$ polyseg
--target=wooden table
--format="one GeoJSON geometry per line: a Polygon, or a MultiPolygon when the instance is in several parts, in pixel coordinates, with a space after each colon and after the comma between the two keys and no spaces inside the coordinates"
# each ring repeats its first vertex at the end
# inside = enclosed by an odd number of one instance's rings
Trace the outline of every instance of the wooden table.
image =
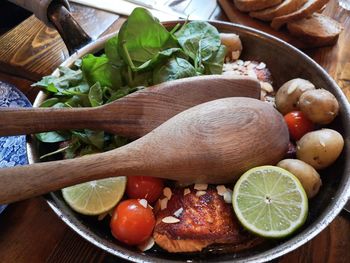
{"type": "MultiPolygon", "coordinates": [[[[43,198],[39,197],[9,205],[9,206],[0,216],[0,262],[121,262],[121,260],[106,253],[87,242],[65,225],[53,212],[48,206],[43,198]]],[[[47,28],[33,17],[29,17],[24,22],[8,31],[0,36],[0,79],[12,83],[21,89],[33,102],[37,89],[30,88],[30,84],[44,75],[50,74],[53,69],[68,57],[68,52],[58,34],[53,30],[47,28]]],[[[349,262],[350,254],[350,216],[343,211],[325,230],[310,242],[276,261],[282,262],[349,262]]],[[[350,13],[339,8],[335,1],[331,1],[324,12],[342,23],[345,29],[342,34],[337,45],[330,47],[308,50],[308,54],[327,70],[340,86],[349,99],[350,97],[350,13]]],[[[73,12],[78,21],[92,37],[96,38],[114,31],[119,28],[124,19],[117,15],[73,4],[73,12]]],[[[201,1],[175,1],[178,9],[184,9],[190,5],[196,5],[196,15],[208,14],[205,9],[209,4],[203,5],[201,1]]],[[[216,5],[214,11],[202,19],[228,20],[216,1],[211,0],[216,5]]],[[[238,21],[246,24],[249,18],[240,16],[238,21]]]]}

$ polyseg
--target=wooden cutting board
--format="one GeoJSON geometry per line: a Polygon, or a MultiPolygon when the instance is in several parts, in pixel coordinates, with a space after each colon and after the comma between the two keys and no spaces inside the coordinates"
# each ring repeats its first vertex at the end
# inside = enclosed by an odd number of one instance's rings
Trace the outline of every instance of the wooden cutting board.
{"type": "Polygon", "coordinates": [[[290,35],[286,29],[283,29],[279,31],[276,31],[270,27],[269,23],[265,22],[252,18],[246,13],[239,11],[235,6],[232,0],[217,0],[231,22],[251,27],[264,32],[270,34],[287,42],[300,49],[307,49],[313,46],[307,45],[298,39],[290,35]]]}

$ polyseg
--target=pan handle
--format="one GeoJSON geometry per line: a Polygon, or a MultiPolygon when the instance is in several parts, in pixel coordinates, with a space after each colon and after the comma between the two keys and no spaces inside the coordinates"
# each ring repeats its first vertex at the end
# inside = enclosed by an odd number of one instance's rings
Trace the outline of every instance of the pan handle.
{"type": "Polygon", "coordinates": [[[30,11],[38,18],[47,25],[51,27],[54,26],[57,30],[61,36],[68,50],[69,54],[73,53],[92,41],[91,37],[85,32],[77,22],[72,15],[69,10],[69,5],[67,0],[9,0],[9,1],[30,11]]]}

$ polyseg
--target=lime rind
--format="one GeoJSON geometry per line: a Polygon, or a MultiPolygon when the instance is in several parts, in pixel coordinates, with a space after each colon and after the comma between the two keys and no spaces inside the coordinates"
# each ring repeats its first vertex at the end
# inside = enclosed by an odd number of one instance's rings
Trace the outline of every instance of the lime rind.
{"type": "Polygon", "coordinates": [[[237,217],[243,226],[252,232],[260,236],[271,238],[282,238],[288,236],[300,227],[306,221],[308,210],[308,201],[307,196],[299,180],[292,174],[286,170],[275,166],[267,166],[258,167],[251,169],[242,175],[234,186],[232,201],[234,210],[237,217]]]}
{"type": "Polygon", "coordinates": [[[109,211],[120,201],[124,194],[126,186],[126,176],[121,176],[119,177],[115,177],[92,181],[72,186],[62,189],[62,194],[64,199],[73,210],[82,214],[87,215],[98,215],[109,211]]]}

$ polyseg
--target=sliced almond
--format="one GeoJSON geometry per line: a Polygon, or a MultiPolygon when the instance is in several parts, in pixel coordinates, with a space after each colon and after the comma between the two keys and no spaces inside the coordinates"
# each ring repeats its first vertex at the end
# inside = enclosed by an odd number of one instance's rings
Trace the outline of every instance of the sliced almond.
{"type": "Polygon", "coordinates": [[[194,187],[195,190],[207,190],[208,186],[208,184],[195,184],[194,187]]]}
{"type": "Polygon", "coordinates": [[[164,198],[160,200],[159,201],[161,211],[162,210],[166,209],[167,208],[168,198],[164,198]]]}
{"type": "Polygon", "coordinates": [[[198,197],[206,194],[206,191],[197,191],[196,193],[196,197],[197,195],[198,197]]]}
{"type": "Polygon", "coordinates": [[[138,248],[142,251],[146,251],[150,249],[154,246],[155,242],[153,238],[154,237],[151,237],[143,243],[139,245],[138,244],[138,248]]]}
{"type": "Polygon", "coordinates": [[[218,195],[223,196],[224,194],[227,190],[225,186],[226,185],[220,185],[216,186],[216,187],[218,195]]]}
{"type": "Polygon", "coordinates": [[[271,84],[267,82],[260,82],[261,88],[262,89],[269,93],[272,93],[274,90],[271,84]]]}
{"type": "Polygon", "coordinates": [[[165,187],[163,190],[163,195],[169,199],[170,201],[172,194],[172,192],[170,188],[169,187],[165,187]]]}
{"type": "Polygon", "coordinates": [[[100,221],[104,219],[109,213],[110,212],[106,212],[104,213],[103,213],[99,215],[98,216],[98,220],[100,221]]]}
{"type": "Polygon", "coordinates": [[[189,188],[185,188],[184,191],[184,196],[191,193],[191,190],[189,188]]]}
{"type": "Polygon", "coordinates": [[[147,200],[145,199],[140,199],[139,202],[144,208],[147,208],[148,204],[147,200]]]}
{"type": "Polygon", "coordinates": [[[177,223],[181,221],[179,219],[172,216],[166,216],[168,217],[164,217],[162,220],[163,223],[171,224],[173,223],[177,223]]]}
{"type": "Polygon", "coordinates": [[[225,202],[228,203],[232,203],[232,190],[228,189],[227,190],[224,194],[223,197],[225,202]]]}
{"type": "Polygon", "coordinates": [[[262,62],[260,62],[260,63],[257,67],[256,65],[256,69],[261,70],[265,68],[266,68],[266,64],[262,62]]]}
{"type": "Polygon", "coordinates": [[[182,207],[180,208],[173,213],[175,217],[180,217],[181,213],[182,215],[183,209],[182,207]]]}

